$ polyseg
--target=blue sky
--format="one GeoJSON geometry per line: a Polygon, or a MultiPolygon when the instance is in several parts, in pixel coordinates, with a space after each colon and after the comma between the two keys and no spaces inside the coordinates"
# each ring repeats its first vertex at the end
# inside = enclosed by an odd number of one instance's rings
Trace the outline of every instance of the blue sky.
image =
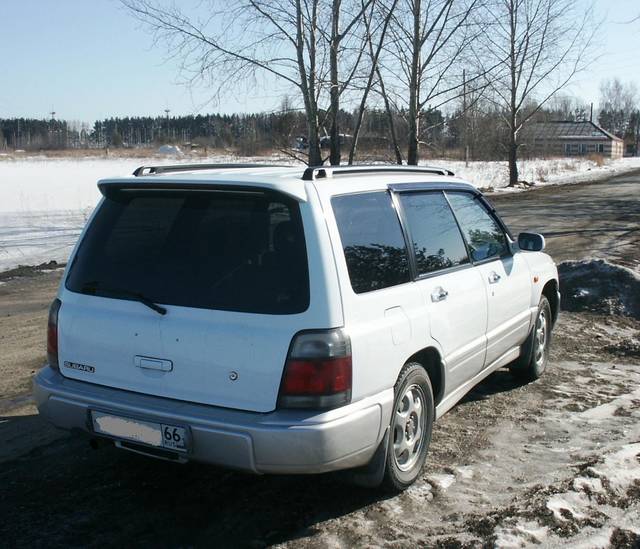
{"type": "MultiPolygon", "coordinates": [[[[0,43],[0,117],[25,116],[43,118],[53,108],[60,119],[90,121],[111,116],[162,114],[166,107],[174,114],[191,114],[216,111],[223,112],[258,111],[276,108],[284,94],[284,89],[255,89],[251,92],[225,97],[216,105],[205,105],[209,95],[202,89],[190,90],[179,83],[177,62],[165,61],[165,48],[153,47],[151,38],[116,0],[0,0],[0,17],[2,32],[0,43]]],[[[640,87],[640,22],[630,25],[618,24],[640,11],[639,0],[596,0],[596,7],[600,15],[607,18],[601,32],[602,56],[573,85],[569,92],[588,101],[597,102],[599,84],[602,79],[618,76],[625,80],[633,80],[640,87]]]]}

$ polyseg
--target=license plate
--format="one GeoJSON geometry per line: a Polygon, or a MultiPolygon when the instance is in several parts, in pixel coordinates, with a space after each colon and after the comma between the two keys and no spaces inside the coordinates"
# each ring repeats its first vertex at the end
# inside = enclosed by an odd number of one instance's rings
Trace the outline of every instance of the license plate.
{"type": "Polygon", "coordinates": [[[180,451],[187,451],[187,429],[183,427],[140,420],[96,411],[92,411],[93,428],[96,433],[145,444],[157,447],[162,447],[180,451]]]}

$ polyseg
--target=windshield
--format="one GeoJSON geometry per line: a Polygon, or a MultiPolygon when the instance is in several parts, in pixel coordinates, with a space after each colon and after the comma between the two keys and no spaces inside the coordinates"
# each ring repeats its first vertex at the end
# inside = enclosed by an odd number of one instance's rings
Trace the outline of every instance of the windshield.
{"type": "Polygon", "coordinates": [[[297,201],[276,193],[246,191],[137,190],[123,189],[113,191],[106,197],[88,229],[71,266],[65,286],[71,291],[84,292],[89,284],[93,295],[135,300],[137,295],[156,303],[199,308],[270,314],[293,314],[305,311],[309,303],[308,271],[304,235],[297,201]]]}

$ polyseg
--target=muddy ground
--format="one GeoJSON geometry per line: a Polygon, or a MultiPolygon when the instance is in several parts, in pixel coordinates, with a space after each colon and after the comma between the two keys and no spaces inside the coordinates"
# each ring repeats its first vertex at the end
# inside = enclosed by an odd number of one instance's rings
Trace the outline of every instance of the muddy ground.
{"type": "Polygon", "coordinates": [[[539,382],[518,385],[504,369],[493,374],[436,424],[427,466],[417,484],[402,495],[386,496],[346,485],[334,476],[300,477],[256,477],[194,464],[183,466],[156,461],[106,447],[95,452],[85,440],[54,430],[39,418],[28,396],[29,379],[44,360],[46,309],[56,290],[61,271],[47,267],[0,278],[0,547],[137,545],[159,547],[221,546],[254,547],[277,544],[294,547],[436,547],[529,546],[640,547],[640,322],[633,314],[640,287],[636,282],[640,266],[640,175],[631,175],[596,184],[549,188],[492,199],[514,232],[534,228],[546,234],[548,250],[558,262],[598,257],[608,263],[565,264],[567,306],[557,326],[549,370],[539,382]]]}

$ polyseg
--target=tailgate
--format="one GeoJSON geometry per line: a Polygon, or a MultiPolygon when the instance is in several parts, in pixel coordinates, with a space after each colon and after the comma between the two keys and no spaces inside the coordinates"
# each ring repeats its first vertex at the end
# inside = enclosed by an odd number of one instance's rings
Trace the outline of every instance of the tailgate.
{"type": "Polygon", "coordinates": [[[59,318],[60,369],[65,376],[108,386],[175,399],[259,412],[272,411],[275,407],[282,372],[290,342],[297,329],[293,317],[283,316],[273,317],[216,311],[170,307],[166,316],[160,316],[137,302],[69,294],[64,299],[59,318]]]}
{"type": "Polygon", "coordinates": [[[270,190],[214,188],[205,190],[116,188],[107,195],[87,229],[73,259],[60,297],[59,338],[60,370],[65,376],[133,391],[183,400],[259,412],[274,410],[286,355],[293,335],[306,327],[325,328],[311,308],[308,260],[300,204],[293,198],[270,190]]]}

